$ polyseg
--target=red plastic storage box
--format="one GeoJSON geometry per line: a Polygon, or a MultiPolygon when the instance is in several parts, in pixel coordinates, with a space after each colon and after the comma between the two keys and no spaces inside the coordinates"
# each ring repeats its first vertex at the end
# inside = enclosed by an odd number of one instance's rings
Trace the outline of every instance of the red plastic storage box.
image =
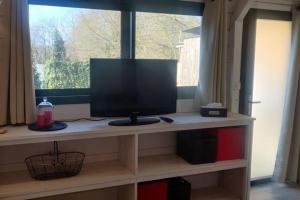
{"type": "Polygon", "coordinates": [[[220,161],[231,160],[240,159],[244,159],[245,157],[245,145],[246,129],[242,127],[237,127],[233,128],[221,128],[217,130],[218,140],[218,149],[217,160],[220,161]]]}
{"type": "Polygon", "coordinates": [[[159,181],[142,183],[138,184],[138,200],[167,200],[168,187],[168,183],[167,180],[162,180],[164,181],[159,181]]]}

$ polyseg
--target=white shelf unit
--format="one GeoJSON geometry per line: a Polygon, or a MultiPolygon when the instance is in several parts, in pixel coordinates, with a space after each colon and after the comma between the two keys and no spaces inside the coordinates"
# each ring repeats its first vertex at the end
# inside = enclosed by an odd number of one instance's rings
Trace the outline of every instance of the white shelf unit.
{"type": "MultiPolygon", "coordinates": [[[[96,122],[89,122],[85,121],[70,123],[66,130],[48,133],[30,131],[25,127],[7,127],[8,131],[7,135],[0,135],[0,199],[16,200],[21,199],[75,199],[76,196],[88,199],[125,200],[137,200],[137,186],[139,182],[149,181],[181,176],[182,177],[218,176],[217,184],[193,188],[192,200],[202,199],[209,195],[210,191],[215,191],[211,197],[205,199],[233,199],[247,200],[248,198],[252,134],[253,119],[242,115],[232,114],[227,118],[205,118],[193,113],[189,114],[177,114],[169,116],[175,120],[173,124],[163,123],[153,125],[134,127],[111,127],[107,125],[108,121],[96,122]],[[233,127],[235,126],[244,126],[247,132],[246,151],[245,159],[219,162],[200,165],[191,165],[176,155],[176,131],[193,130],[210,128],[233,127]],[[53,141],[59,141],[60,151],[80,151],[86,154],[85,164],[80,174],[74,177],[47,181],[37,181],[32,179],[27,171],[24,160],[27,156],[49,152],[52,148],[53,141]]],[[[204,182],[201,178],[191,185],[197,185],[204,182]]]]}

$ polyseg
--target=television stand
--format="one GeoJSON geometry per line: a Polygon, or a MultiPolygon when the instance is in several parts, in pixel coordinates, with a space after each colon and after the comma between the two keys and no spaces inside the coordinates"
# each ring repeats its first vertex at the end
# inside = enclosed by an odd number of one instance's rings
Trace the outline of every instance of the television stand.
{"type": "MultiPolygon", "coordinates": [[[[193,188],[191,192],[192,200],[249,200],[250,188],[252,133],[254,119],[244,115],[229,113],[228,118],[210,118],[202,117],[198,113],[180,113],[169,115],[177,123],[169,124],[160,123],[149,126],[115,127],[108,126],[106,120],[97,122],[89,121],[68,122],[68,128],[57,132],[37,132],[29,130],[26,125],[15,127],[9,126],[5,127],[8,133],[0,136],[0,154],[11,159],[1,159],[0,166],[0,200],[20,199],[61,200],[69,199],[74,200],[88,199],[93,200],[118,200],[117,196],[121,200],[137,200],[138,188],[139,183],[170,178],[182,177],[188,180],[193,188]],[[244,143],[241,148],[244,153],[243,159],[219,161],[215,163],[192,165],[177,155],[176,149],[177,141],[177,132],[191,132],[201,135],[206,133],[208,129],[217,131],[224,128],[241,128],[245,130],[240,133],[245,136],[244,143]],[[82,172],[74,177],[41,182],[31,179],[24,162],[25,158],[33,154],[43,154],[48,149],[45,145],[54,141],[62,142],[66,150],[70,149],[77,152],[85,152],[86,158],[82,172]]],[[[240,142],[240,137],[235,137],[224,146],[229,147],[240,142]]],[[[227,131],[223,136],[228,135],[227,131]]]]}
{"type": "Polygon", "coordinates": [[[134,115],[132,116],[128,119],[117,120],[109,122],[109,125],[112,126],[137,126],[146,125],[155,124],[160,122],[160,119],[156,118],[144,117],[139,118],[138,116],[134,115]]]}

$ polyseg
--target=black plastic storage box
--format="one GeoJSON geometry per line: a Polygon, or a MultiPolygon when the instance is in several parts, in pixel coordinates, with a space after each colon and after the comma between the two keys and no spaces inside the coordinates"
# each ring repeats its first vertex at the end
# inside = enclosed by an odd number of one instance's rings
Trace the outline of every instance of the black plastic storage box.
{"type": "Polygon", "coordinates": [[[190,200],[191,198],[191,184],[182,178],[178,177],[179,178],[173,178],[168,180],[168,200],[190,200]]]}
{"type": "Polygon", "coordinates": [[[215,129],[206,129],[204,130],[188,131],[178,132],[177,135],[177,155],[181,157],[185,160],[191,164],[198,164],[213,163],[217,161],[217,134],[215,129]]]}

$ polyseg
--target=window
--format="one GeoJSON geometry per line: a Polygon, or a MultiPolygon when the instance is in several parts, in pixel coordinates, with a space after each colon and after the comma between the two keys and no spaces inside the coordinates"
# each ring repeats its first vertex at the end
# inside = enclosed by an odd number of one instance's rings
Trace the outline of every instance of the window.
{"type": "Polygon", "coordinates": [[[121,12],[117,11],[96,10],[79,8],[72,8],[48,6],[30,5],[30,27],[32,54],[33,69],[35,85],[36,89],[62,89],[89,88],[89,62],[90,58],[120,58],[121,22],[121,12]]]}
{"type": "Polygon", "coordinates": [[[200,38],[201,16],[195,16],[167,14],[151,13],[137,12],[136,17],[136,58],[147,59],[174,59],[178,60],[178,86],[195,86],[198,84],[199,70],[200,46],[200,38]]]}
{"type": "Polygon", "coordinates": [[[63,1],[29,0],[30,29],[31,39],[33,70],[38,103],[46,95],[54,104],[89,103],[89,58],[124,58],[159,59],[175,59],[179,60],[178,69],[178,84],[179,98],[192,98],[194,87],[180,87],[184,86],[197,86],[200,49],[200,37],[201,17],[204,7],[202,3],[188,2],[176,2],[167,0],[157,3],[152,1],[144,0],[133,2],[124,0],[120,5],[119,0],[86,1],[82,0],[75,1],[67,0],[63,1]]]}

